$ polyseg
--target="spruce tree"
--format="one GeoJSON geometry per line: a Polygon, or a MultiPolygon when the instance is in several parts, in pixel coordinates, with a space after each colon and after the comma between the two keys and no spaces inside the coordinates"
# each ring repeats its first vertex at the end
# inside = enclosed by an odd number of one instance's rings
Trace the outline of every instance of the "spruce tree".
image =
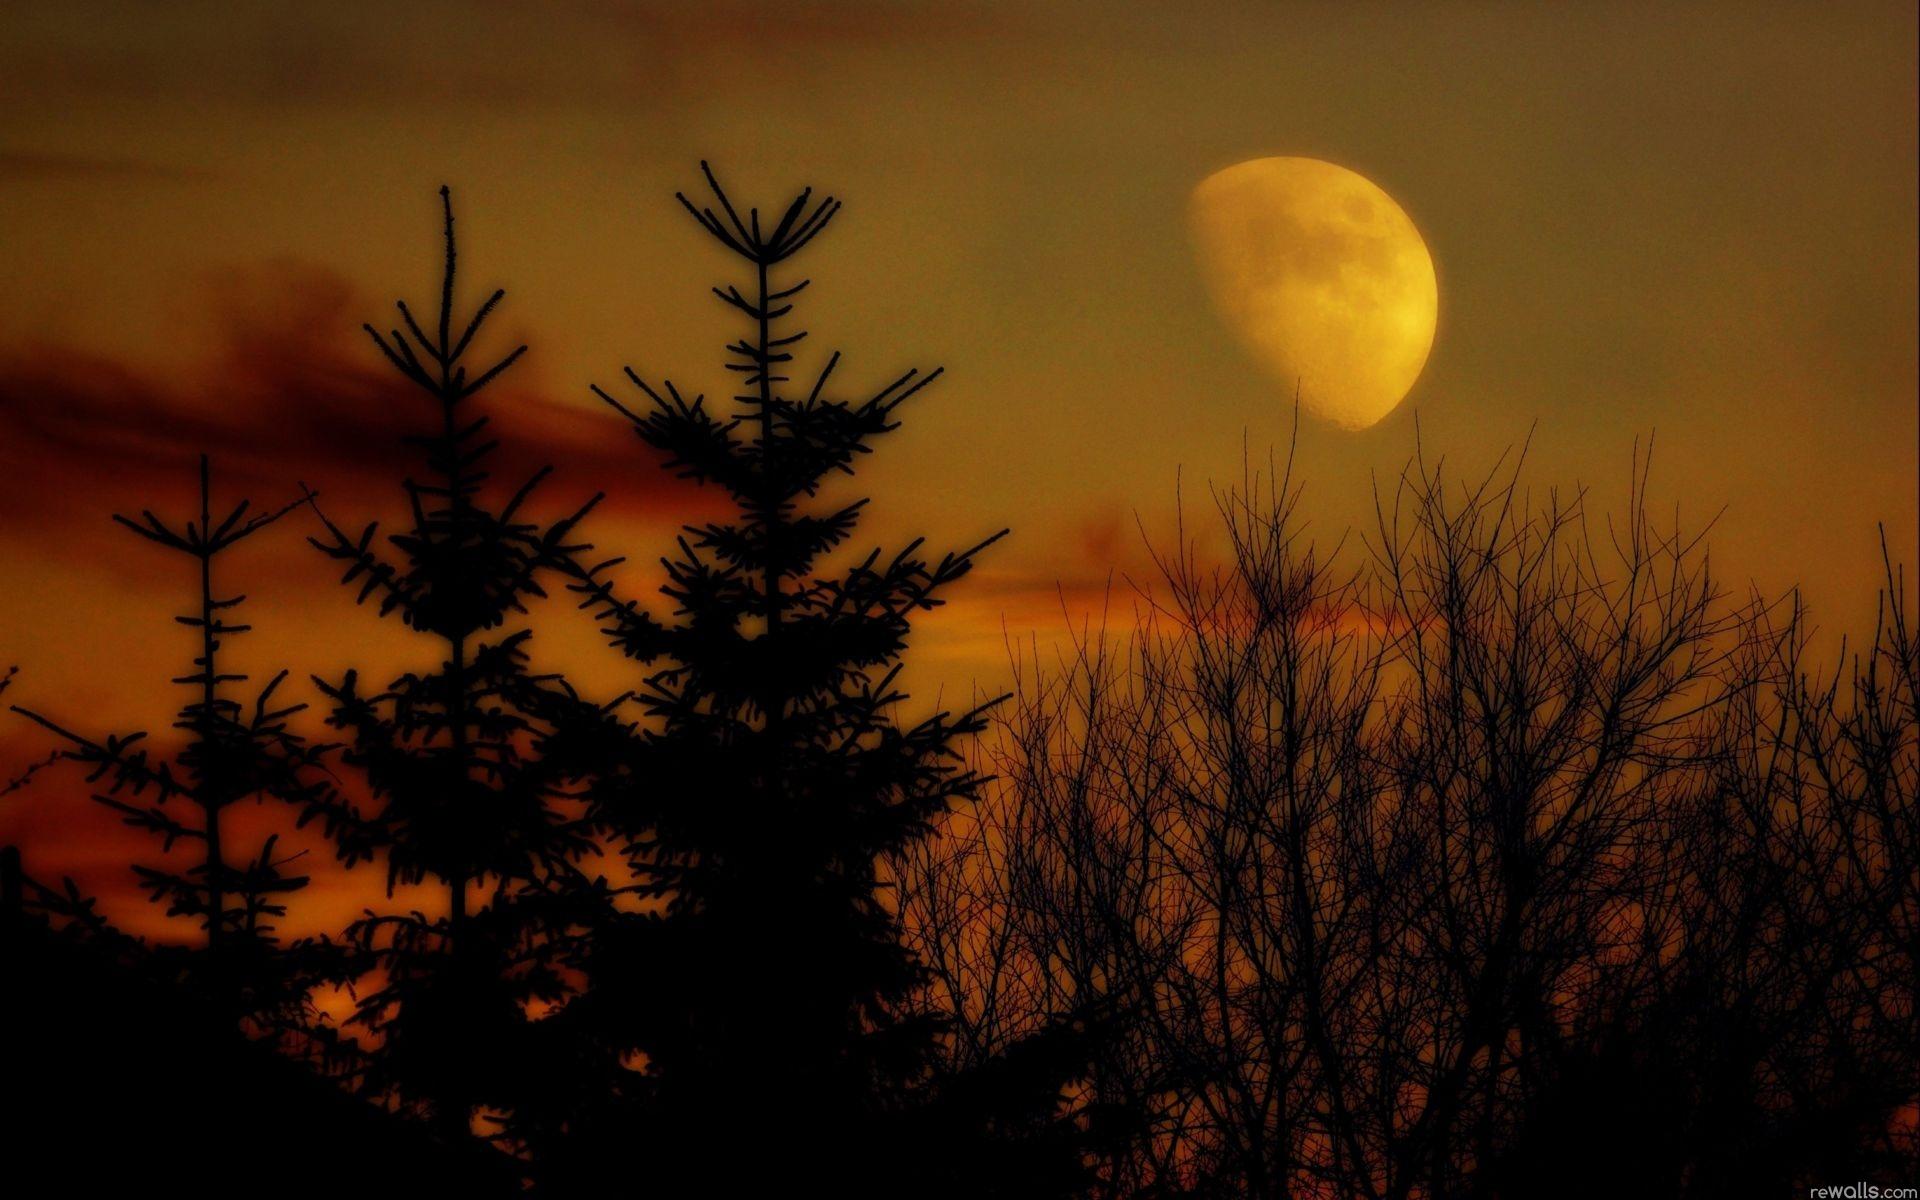
{"type": "MultiPolygon", "coordinates": [[[[1057,1039],[997,1065],[995,1079],[940,1080],[935,1068],[943,1025],[918,1002],[924,969],[904,944],[886,880],[887,861],[932,832],[949,806],[971,800],[985,781],[962,761],[956,745],[985,726],[987,706],[901,722],[900,673],[910,628],[1002,533],[960,551],[933,556],[916,539],[897,551],[834,555],[854,537],[866,500],[829,505],[821,497],[941,372],[909,370],[858,400],[834,395],[835,352],[800,391],[792,388],[795,351],[807,334],[791,318],[806,281],[787,265],[830,225],[841,204],[803,191],[769,223],[756,208],[741,213],[702,163],[717,209],[678,197],[708,235],[745,264],[746,282],[713,289],[746,327],[727,348],[739,393],[721,407],[626,370],[644,400],[632,406],[595,387],[670,470],[727,494],[733,517],[685,529],[663,564],[671,614],[661,620],[616,592],[613,559],[581,570],[575,584],[617,648],[653,669],[636,693],[645,714],[627,769],[596,781],[596,817],[625,843],[636,880],[654,907],[607,924],[581,965],[592,981],[588,1005],[612,1051],[641,1066],[629,1085],[623,1145],[640,1145],[638,1170],[659,1195],[783,1195],[806,1184],[839,1196],[1047,1194],[1077,1181],[1077,1159],[1056,1118],[1071,1057],[1057,1039]]],[[[582,1137],[571,1149],[591,1155],[594,1138],[582,1137]]]]}
{"type": "Polygon", "coordinates": [[[277,521],[300,502],[259,513],[244,499],[217,520],[214,515],[210,466],[204,454],[199,462],[198,516],[170,523],[147,510],[137,519],[115,514],[114,520],[140,537],[195,562],[197,603],[175,621],[193,631],[197,647],[191,672],[171,680],[191,693],[172,724],[187,740],[171,761],[150,751],[145,732],[88,736],[25,707],[16,710],[57,735],[66,746],[57,757],[87,767],[94,800],[120,814],[125,824],[157,838],[164,853],[183,843],[198,848],[197,861],[186,867],[164,862],[133,865],[133,871],[152,901],[166,905],[167,916],[198,919],[203,939],[185,964],[186,981],[203,995],[215,1020],[228,1026],[247,1020],[253,1032],[290,1031],[306,1025],[306,992],[329,949],[310,940],[283,947],[275,929],[288,895],[306,886],[308,879],[283,870],[298,854],[279,855],[277,833],[242,850],[225,817],[237,803],[270,799],[303,808],[322,803],[329,789],[319,764],[324,748],[311,745],[288,724],[306,705],[280,703],[276,698],[288,672],[281,670],[246,704],[232,695],[233,686],[248,679],[221,658],[227,641],[252,627],[235,619],[244,595],[225,595],[215,580],[220,555],[277,521]]]}
{"type": "Polygon", "coordinates": [[[436,664],[369,691],[353,669],[336,681],[315,680],[332,702],[329,724],[345,732],[344,761],[362,772],[362,793],[327,810],[327,826],[348,864],[370,857],[384,861],[388,896],[397,885],[427,884],[445,898],[440,911],[370,914],[350,927],[349,937],[382,971],[377,986],[362,995],[355,1020],[377,1034],[369,1086],[434,1119],[448,1138],[464,1139],[476,1108],[511,1109],[529,1052],[527,1008],[565,995],[538,928],[540,911],[591,847],[585,828],[568,809],[569,755],[547,753],[574,714],[592,713],[558,676],[535,674],[528,664],[528,631],[497,632],[543,593],[540,577],[559,558],[578,549],[567,538],[590,507],[544,525],[523,512],[548,469],[538,471],[501,503],[489,503],[487,465],[497,446],[475,399],[521,358],[525,345],[481,366],[469,365],[477,339],[505,292],[495,291],[466,318],[455,318],[456,246],[450,192],[442,187],[444,262],[437,318],[427,330],[404,301],[397,304],[402,329],[365,331],[390,365],[426,399],[423,431],[405,441],[421,455],[422,472],[403,481],[408,510],[404,528],[380,541],[377,521],[352,534],[324,515],[314,546],[346,566],[342,580],[431,645],[436,664]]]}

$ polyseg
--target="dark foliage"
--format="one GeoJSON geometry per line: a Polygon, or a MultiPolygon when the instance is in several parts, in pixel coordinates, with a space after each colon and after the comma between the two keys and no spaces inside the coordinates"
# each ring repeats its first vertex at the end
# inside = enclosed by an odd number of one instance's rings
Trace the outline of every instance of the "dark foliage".
{"type": "Polygon", "coordinates": [[[14,848],[0,849],[0,951],[9,974],[0,994],[0,1069],[10,1096],[3,1168],[10,1195],[50,1191],[77,1196],[192,1195],[218,1198],[269,1195],[295,1200],[404,1195],[423,1188],[481,1200],[519,1195],[516,1164],[481,1147],[451,1148],[436,1143],[421,1126],[350,1095],[300,1060],[284,1054],[288,1042],[243,1037],[200,992],[180,988],[179,972],[163,953],[115,930],[69,882],[56,889],[23,874],[14,848]]]}
{"type": "Polygon", "coordinates": [[[403,329],[366,332],[394,369],[417,388],[431,417],[424,433],[407,438],[425,469],[402,483],[408,504],[403,529],[381,539],[377,522],[351,534],[323,514],[315,547],[345,565],[343,582],[427,640],[440,662],[369,690],[355,671],[316,684],[332,703],[327,722],[347,736],[342,759],[359,772],[361,787],[320,813],[346,864],[377,858],[384,865],[388,895],[401,885],[431,884],[445,899],[444,911],[368,914],[347,929],[347,937],[378,968],[354,1018],[377,1038],[366,1087],[410,1107],[436,1112],[448,1136],[464,1137],[476,1108],[511,1108],[523,1073],[537,1068],[526,1009],[563,994],[540,933],[542,898],[593,848],[586,828],[570,808],[568,755],[549,754],[558,726],[596,714],[559,677],[530,670],[527,631],[497,632],[543,594],[540,576],[577,547],[568,538],[588,508],[545,526],[522,513],[547,470],[543,468],[495,508],[486,499],[487,463],[496,446],[475,398],[520,359],[524,345],[479,368],[468,363],[477,339],[504,293],[496,290],[466,319],[455,319],[456,247],[450,195],[443,187],[445,260],[437,320],[429,333],[404,301],[397,305],[403,329]]]}
{"type": "Polygon", "coordinates": [[[271,525],[300,503],[256,514],[244,499],[218,520],[213,516],[210,468],[204,455],[200,461],[198,517],[171,524],[150,512],[113,518],[138,536],[195,562],[198,590],[196,608],[174,620],[197,633],[198,651],[190,673],[171,680],[191,691],[172,726],[186,736],[185,746],[171,762],[149,752],[144,732],[87,736],[19,705],[15,710],[57,735],[66,746],[55,758],[83,766],[95,801],[121,814],[125,824],[154,836],[164,853],[180,842],[197,848],[196,863],[183,869],[171,863],[137,864],[132,869],[153,901],[165,905],[168,917],[197,917],[204,936],[200,948],[180,965],[185,977],[229,1023],[245,1018],[263,1028],[287,1031],[306,1027],[308,989],[324,974],[340,970],[334,946],[307,940],[283,946],[274,925],[286,912],[285,897],[305,887],[308,879],[282,870],[298,855],[279,855],[275,835],[237,856],[222,816],[237,803],[270,799],[302,808],[324,804],[331,788],[319,766],[320,750],[291,729],[288,721],[306,705],[275,700],[287,672],[278,673],[245,705],[229,693],[248,676],[221,664],[225,641],[252,628],[234,619],[244,595],[222,595],[215,585],[215,562],[223,552],[271,525]]]}
{"type": "Polygon", "coordinates": [[[841,399],[833,390],[836,352],[802,390],[790,390],[795,352],[807,335],[790,320],[807,280],[777,274],[836,217],[840,202],[803,191],[772,220],[736,208],[709,171],[712,207],[679,197],[706,233],[745,264],[747,282],[713,289],[747,327],[727,348],[740,391],[721,407],[626,371],[644,402],[635,407],[595,389],[676,472],[727,492],[737,517],[686,529],[664,564],[671,615],[664,622],[614,594],[607,561],[583,571],[577,586],[618,649],[655,669],[636,692],[645,717],[626,768],[597,783],[594,814],[623,843],[645,907],[598,932],[583,962],[592,986],[590,1017],[611,1050],[645,1066],[626,1086],[618,1139],[659,1195],[776,1194],[803,1180],[828,1182],[837,1196],[1041,1194],[1072,1185],[1079,1164],[1060,1117],[1061,1089],[1074,1072],[1071,1030],[1057,1027],[971,1078],[944,1079],[938,1070],[944,1024],[921,1004],[924,968],[903,942],[885,866],[908,847],[929,837],[951,806],[974,799],[984,780],[961,761],[955,743],[984,727],[985,707],[901,723],[899,674],[913,616],[932,608],[998,534],[962,551],[933,556],[920,545],[833,557],[853,537],[866,500],[827,504],[822,493],[897,425],[899,409],[941,374],[910,369],[861,399],[841,399]]]}

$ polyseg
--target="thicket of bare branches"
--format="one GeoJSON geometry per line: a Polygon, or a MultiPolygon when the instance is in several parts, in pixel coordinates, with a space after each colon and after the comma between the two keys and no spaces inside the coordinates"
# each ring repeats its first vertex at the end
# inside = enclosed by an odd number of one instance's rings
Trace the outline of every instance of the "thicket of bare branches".
{"type": "Polygon", "coordinates": [[[1328,549],[1303,536],[1289,475],[1215,494],[1225,561],[1205,562],[1182,532],[1140,594],[1141,623],[1124,638],[1088,634],[1047,671],[1025,662],[1018,701],[989,752],[1003,781],[995,795],[901,865],[902,899],[963,1061],[987,1056],[1064,1009],[1103,999],[1124,1013],[1081,1097],[1105,1196],[1337,1196],[1726,1195],[1785,1181],[1909,1176],[1915,1164],[1916,793],[1920,793],[1920,655],[1902,575],[1890,565],[1880,624],[1864,646],[1817,648],[1798,603],[1729,595],[1712,575],[1702,542],[1652,518],[1640,466],[1624,518],[1605,519],[1582,492],[1529,496],[1512,466],[1465,487],[1418,459],[1380,498],[1367,534],[1328,549]]]}

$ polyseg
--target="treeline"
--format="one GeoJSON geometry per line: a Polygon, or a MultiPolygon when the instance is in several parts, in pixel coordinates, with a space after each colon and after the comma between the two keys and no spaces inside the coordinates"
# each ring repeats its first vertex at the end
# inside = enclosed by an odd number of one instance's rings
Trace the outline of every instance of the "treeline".
{"type": "Polygon", "coordinates": [[[1098,1049],[1076,1101],[1091,1123],[1097,1197],[1759,1196],[1828,1182],[1892,1184],[1920,1173],[1920,1031],[1915,1008],[1920,925],[1920,646],[1900,572],[1889,563],[1877,626],[1866,642],[1818,652],[1798,601],[1727,595],[1697,541],[1649,516],[1642,463],[1625,515],[1589,513],[1585,493],[1530,502],[1515,465],[1463,485],[1418,458],[1381,499],[1367,535],[1330,550],[1305,537],[1287,469],[1215,495],[1225,561],[1204,561],[1187,541],[1165,548],[1127,636],[1083,635],[1057,662],[1025,662],[1018,700],[990,749],[1005,785],[913,852],[902,902],[964,1067],[1026,1037],[1064,1008],[1102,999],[1128,1015],[1098,1049]]]}
{"type": "MultiPolygon", "coordinates": [[[[1087,1044],[1083,1014],[1067,1011],[965,1072],[945,1062],[946,1022],[926,1004],[924,969],[902,939],[883,864],[933,834],[943,813],[982,788],[956,745],[985,726],[984,709],[899,720],[898,674],[909,630],[998,535],[953,553],[904,548],[833,557],[853,535],[866,501],[827,505],[822,484],[848,472],[940,372],[911,370],[848,400],[832,354],[796,385],[797,305],[808,282],[789,263],[831,224],[840,203],[804,192],[778,211],[737,208],[709,171],[707,198],[679,201],[742,270],[714,292],[742,322],[726,353],[733,394],[715,404],[627,369],[626,397],[594,389],[635,432],[635,471],[672,471],[726,496],[733,515],[685,529],[664,559],[663,606],[621,594],[615,556],[598,553],[579,533],[593,503],[556,522],[528,515],[547,473],[496,482],[486,393],[524,354],[481,355],[502,292],[462,310],[452,200],[444,189],[444,270],[435,304],[365,329],[374,348],[419,397],[415,458],[386,521],[351,521],[311,492],[267,512],[219,495],[217,464],[201,463],[197,513],[115,518],[134,533],[191,561],[198,588],[181,622],[193,640],[175,758],[151,751],[144,734],[95,731],[78,715],[17,707],[61,743],[44,767],[79,766],[99,802],[176,855],[134,870],[155,901],[201,928],[196,946],[140,946],[111,928],[91,899],[8,866],[11,958],[50,970],[44,933],[109,949],[147,982],[109,1022],[147,1021],[154,995],[185,989],[217,1027],[277,1046],[462,1157],[423,1151],[361,1182],[380,1193],[471,1186],[472,1164],[486,1157],[545,1194],[774,1195],[819,1180],[840,1196],[1072,1195],[1086,1176],[1066,1096],[1087,1044]],[[326,740],[316,740],[279,673],[251,694],[224,651],[247,627],[222,552],[293,518],[305,509],[310,541],[372,615],[405,626],[437,666],[383,680],[349,670],[314,680],[326,740]],[[445,897],[433,911],[370,911],[334,936],[286,943],[275,928],[307,881],[275,838],[239,847],[227,814],[252,801],[284,806],[287,826],[319,829],[347,869],[445,897]],[[596,699],[540,667],[525,617],[545,598],[574,601],[633,665],[630,691],[596,699]],[[321,1020],[312,999],[321,987],[351,987],[356,1010],[343,1026],[321,1020]]],[[[101,1080],[104,1091],[138,1090],[161,1106],[208,1106],[181,1160],[198,1181],[247,1149],[226,1136],[238,1119],[216,1076],[234,1060],[211,1049],[181,1078],[101,1080]]],[[[313,1165],[290,1161],[273,1170],[272,1190],[297,1189],[313,1165]]],[[[177,1027],[152,1029],[150,1041],[192,1038],[177,1027]]]]}
{"type": "MultiPolygon", "coordinates": [[[[366,333],[419,401],[414,464],[383,521],[350,516],[303,488],[263,511],[220,493],[218,464],[201,463],[196,511],[115,519],[191,566],[175,756],[45,703],[15,709],[54,735],[53,757],[161,852],[134,872],[157,904],[201,930],[194,945],[148,945],[117,932],[89,898],[6,863],[5,934],[16,967],[49,945],[91,947],[185,1002],[219,1035],[328,1081],[398,1130],[370,1191],[472,1191],[474,1171],[544,1195],[1090,1197],[1729,1195],[1760,1184],[1906,1178],[1915,1168],[1915,952],[1920,943],[1920,651],[1895,571],[1875,636],[1823,673],[1796,608],[1723,595],[1697,543],[1653,525],[1638,487],[1625,521],[1589,529],[1583,497],[1531,509],[1510,473],[1462,490],[1416,463],[1360,542],[1326,553],[1302,539],[1287,479],[1221,494],[1224,560],[1170,546],[1129,635],[1088,637],[1057,671],[1026,663],[1011,702],[909,719],[898,679],[911,628],[1001,535],[952,553],[850,546],[866,503],[823,500],[940,371],[912,371],[844,400],[832,353],[802,376],[798,256],[840,211],[806,191],[779,210],[738,209],[709,172],[705,198],[679,200],[742,272],[713,291],[742,323],[724,363],[736,386],[718,403],[634,372],[598,396],[635,432],[635,471],[667,469],[725,497],[728,516],[685,528],[663,557],[662,602],[623,593],[620,556],[590,545],[592,501],[553,521],[531,516],[550,472],[496,481],[487,391],[524,353],[481,353],[501,292],[461,309],[452,205],[444,190],[444,271],[435,304],[366,333]],[[222,653],[247,628],[224,550],[300,524],[369,616],[403,625],[436,666],[394,678],[245,679],[222,653]],[[286,941],[275,928],[309,881],[277,836],[243,845],[226,814],[270,802],[367,882],[443,898],[426,912],[378,905],[333,936],[286,941]],[[542,665],[526,621],[540,603],[582,608],[632,670],[624,695],[588,696],[542,665]],[[355,1012],[334,1025],[314,996],[346,987],[355,1012]]],[[[194,1078],[124,1086],[271,1105],[211,1050],[194,1078]]],[[[185,1160],[204,1168],[265,1135],[228,1117],[205,1119],[185,1160]]],[[[147,1029],[133,996],[86,1018],[147,1029]]]]}

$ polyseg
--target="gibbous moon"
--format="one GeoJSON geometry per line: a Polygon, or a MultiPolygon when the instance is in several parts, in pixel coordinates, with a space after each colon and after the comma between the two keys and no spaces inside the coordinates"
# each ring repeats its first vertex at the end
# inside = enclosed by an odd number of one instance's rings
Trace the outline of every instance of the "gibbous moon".
{"type": "Polygon", "coordinates": [[[1422,371],[1435,335],[1438,287],[1431,255],[1407,214],[1380,188],[1354,171],[1310,158],[1274,157],[1243,162],[1212,174],[1195,187],[1190,204],[1190,221],[1199,259],[1215,304],[1256,360],[1292,393],[1297,389],[1303,409],[1350,430],[1374,425],[1400,404],[1422,371]]]}

